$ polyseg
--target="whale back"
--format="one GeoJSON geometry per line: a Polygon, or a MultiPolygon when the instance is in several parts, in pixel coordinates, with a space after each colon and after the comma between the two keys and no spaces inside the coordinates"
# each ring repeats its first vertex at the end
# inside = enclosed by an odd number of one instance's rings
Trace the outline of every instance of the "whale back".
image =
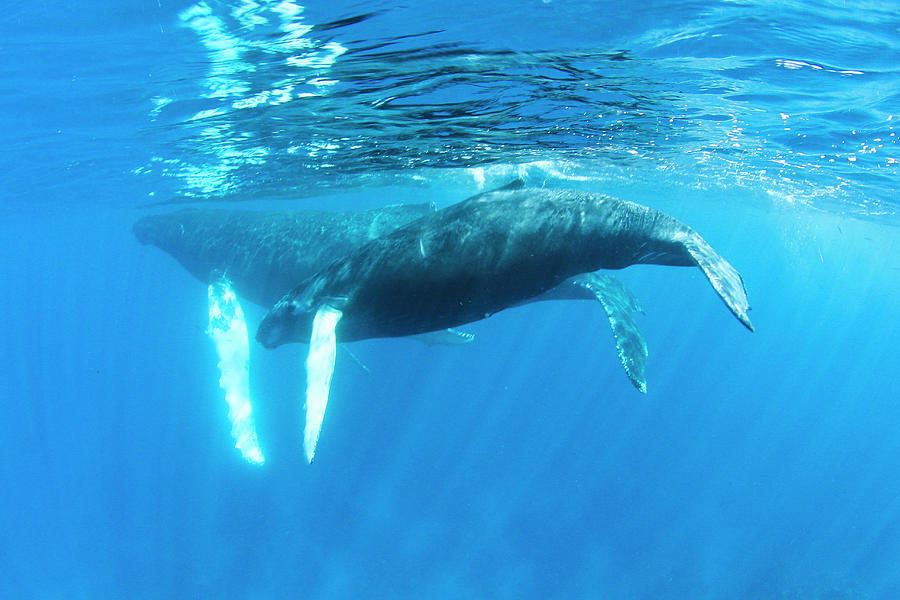
{"type": "Polygon", "coordinates": [[[260,327],[257,337],[264,345],[278,345],[281,335],[289,332],[292,339],[307,339],[312,316],[320,305],[330,305],[345,313],[336,332],[343,342],[374,337],[397,337],[452,327],[480,319],[544,293],[576,275],[599,269],[620,269],[632,264],[649,263],[689,266],[697,264],[680,239],[692,230],[672,217],[643,206],[599,194],[526,188],[504,189],[475,196],[406,225],[351,252],[293,290],[275,306],[260,327]]]}
{"type": "Polygon", "coordinates": [[[434,211],[434,205],[430,203],[409,205],[395,205],[372,210],[347,212],[294,210],[290,211],[244,211],[217,209],[186,209],[171,213],[143,217],[133,225],[133,232],[140,242],[157,246],[174,258],[196,278],[206,283],[212,270],[222,272],[230,279],[238,295],[264,307],[269,307],[300,281],[315,273],[333,260],[370,241],[434,211]]]}

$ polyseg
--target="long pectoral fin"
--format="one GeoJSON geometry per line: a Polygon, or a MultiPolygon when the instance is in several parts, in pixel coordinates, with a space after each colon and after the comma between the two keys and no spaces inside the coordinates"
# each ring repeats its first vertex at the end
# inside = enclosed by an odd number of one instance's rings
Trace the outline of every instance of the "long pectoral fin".
{"type": "Polygon", "coordinates": [[[306,417],[304,433],[304,451],[309,464],[313,460],[328,401],[329,391],[335,365],[336,341],[335,329],[343,313],[329,305],[323,305],[318,310],[314,318],[308,356],[306,362],[307,379],[306,400],[306,417]]]}
{"type": "Polygon", "coordinates": [[[633,314],[635,312],[643,312],[638,299],[620,280],[612,276],[594,272],[581,275],[572,279],[572,284],[580,286],[592,292],[604,307],[612,330],[621,364],[632,383],[642,393],[646,393],[645,365],[648,354],[647,346],[633,314]]]}
{"type": "Polygon", "coordinates": [[[738,320],[747,327],[750,331],[754,330],[748,314],[750,308],[741,276],[736,269],[721,256],[697,233],[692,231],[684,234],[683,244],[685,248],[696,262],[718,294],[738,320]]]}
{"type": "Polygon", "coordinates": [[[219,384],[225,393],[225,398],[229,408],[228,417],[232,425],[231,433],[236,447],[247,461],[254,464],[263,464],[264,458],[259,446],[252,416],[249,385],[249,344],[246,324],[243,312],[228,279],[220,278],[208,286],[209,323],[207,332],[214,342],[219,359],[218,367],[221,373],[219,384]]]}

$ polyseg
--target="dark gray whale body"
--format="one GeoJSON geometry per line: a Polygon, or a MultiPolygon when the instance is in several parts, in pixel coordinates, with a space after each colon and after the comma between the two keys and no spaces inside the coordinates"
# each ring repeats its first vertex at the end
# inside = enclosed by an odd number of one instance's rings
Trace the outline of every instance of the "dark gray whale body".
{"type": "Polygon", "coordinates": [[[222,209],[185,209],[170,213],[143,217],[134,224],[133,231],[139,242],[157,246],[175,258],[185,269],[202,282],[209,283],[211,271],[219,271],[228,278],[239,296],[263,307],[270,307],[298,282],[317,272],[337,257],[343,256],[366,242],[386,234],[435,210],[432,203],[397,205],[363,211],[324,211],[304,210],[282,211],[245,211],[222,209]]]}
{"type": "Polygon", "coordinates": [[[325,306],[340,312],[334,333],[338,341],[404,336],[453,327],[481,319],[544,294],[570,278],[599,269],[619,269],[635,264],[699,266],[733,314],[752,331],[745,291],[739,273],[688,226],[670,216],[644,206],[598,194],[563,190],[525,189],[519,184],[478,195],[426,216],[363,245],[300,284],[277,303],[258,327],[257,340],[271,348],[296,339],[310,339],[314,315],[325,306]]]}

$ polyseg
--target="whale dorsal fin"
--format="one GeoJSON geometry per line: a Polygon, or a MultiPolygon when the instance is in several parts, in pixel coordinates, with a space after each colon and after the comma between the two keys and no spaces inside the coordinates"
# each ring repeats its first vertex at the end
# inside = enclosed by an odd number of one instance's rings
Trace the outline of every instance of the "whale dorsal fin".
{"type": "Polygon", "coordinates": [[[525,183],[523,179],[519,178],[516,178],[505,185],[478,193],[466,199],[467,200],[472,200],[483,196],[489,194],[502,191],[512,191],[521,189],[525,187],[525,183]]]}
{"type": "Polygon", "coordinates": [[[307,380],[305,413],[306,417],[304,432],[304,449],[307,460],[310,464],[314,457],[317,443],[325,412],[335,363],[336,345],[335,329],[342,315],[341,311],[326,304],[319,308],[314,318],[309,350],[306,362],[307,380]]]}
{"type": "Polygon", "coordinates": [[[517,178],[500,187],[493,189],[486,193],[498,191],[507,191],[516,190],[524,188],[525,184],[524,180],[520,178],[517,178]]]}

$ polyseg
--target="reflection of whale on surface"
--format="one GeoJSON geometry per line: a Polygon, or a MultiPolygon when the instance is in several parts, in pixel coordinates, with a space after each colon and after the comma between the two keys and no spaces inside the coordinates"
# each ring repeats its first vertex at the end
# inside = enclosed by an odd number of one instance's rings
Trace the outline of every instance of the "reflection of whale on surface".
{"type": "Polygon", "coordinates": [[[693,230],[672,217],[643,206],[602,195],[563,190],[523,189],[519,185],[481,194],[417,220],[356,249],[304,281],[279,301],[260,324],[256,339],[269,348],[300,338],[311,339],[307,365],[307,421],[304,442],[307,459],[312,461],[328,397],[336,340],[347,341],[377,337],[405,336],[469,323],[539,296],[578,274],[603,269],[620,269],[636,263],[700,267],[721,298],[740,321],[752,331],[744,287],[739,273],[693,230]]]}
{"type": "MultiPolygon", "coordinates": [[[[208,283],[212,272],[223,273],[238,297],[269,308],[298,282],[314,274],[332,262],[368,242],[435,211],[431,203],[391,206],[363,211],[324,211],[302,210],[274,211],[249,211],[218,209],[185,209],[171,213],[143,217],[133,227],[134,234],[142,243],[155,245],[172,256],[197,279],[208,283]]],[[[637,299],[619,280],[609,275],[589,273],[567,282],[530,301],[584,299],[599,300],[606,310],[623,367],[633,384],[642,392],[646,389],[644,371],[647,352],[643,338],[631,313],[640,309],[637,299]]],[[[471,334],[444,329],[421,333],[417,338],[428,344],[461,344],[473,340],[471,334]]],[[[292,341],[308,342],[308,334],[292,341]]]]}

